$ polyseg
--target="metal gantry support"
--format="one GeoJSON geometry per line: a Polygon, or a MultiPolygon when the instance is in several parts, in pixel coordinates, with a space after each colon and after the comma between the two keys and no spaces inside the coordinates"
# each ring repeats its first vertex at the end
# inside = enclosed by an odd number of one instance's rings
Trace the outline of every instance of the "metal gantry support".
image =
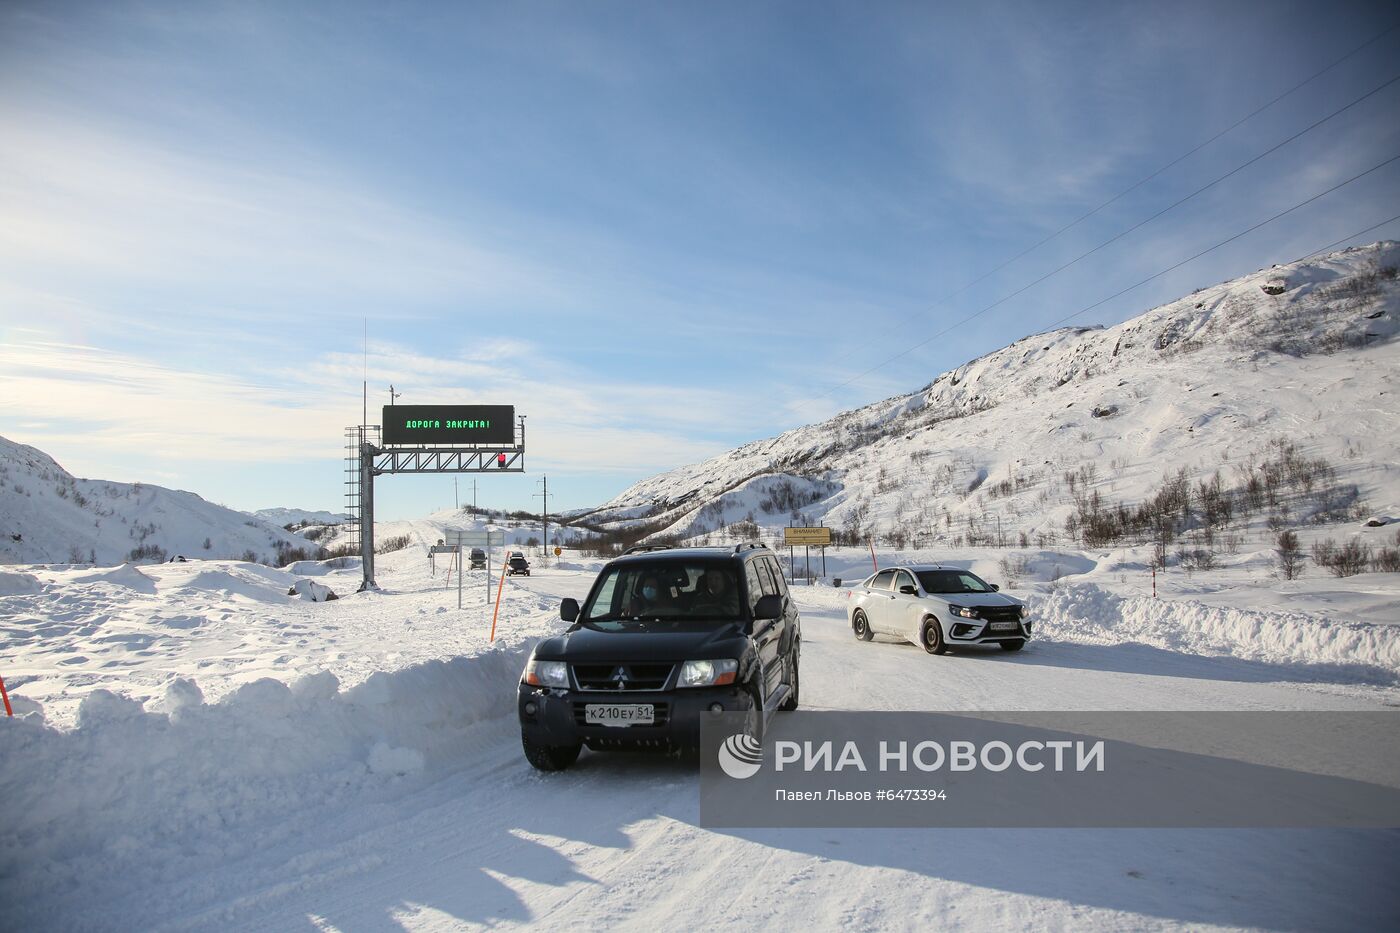
{"type": "MultiPolygon", "coordinates": [[[[347,487],[353,486],[354,507],[352,514],[358,526],[359,548],[362,560],[363,577],[360,590],[378,590],[374,565],[374,477],[382,474],[525,473],[524,417],[517,424],[517,444],[504,447],[380,447],[369,439],[379,440],[378,425],[347,429],[347,437],[354,434],[358,442],[358,462],[354,480],[347,480],[347,487]]],[[[351,493],[347,491],[347,509],[350,505],[351,493]]]]}
{"type": "Polygon", "coordinates": [[[346,445],[344,493],[346,518],[340,526],[345,535],[346,543],[350,549],[358,551],[361,546],[361,500],[363,485],[361,458],[363,445],[367,443],[374,444],[379,441],[379,427],[372,425],[349,426],[345,430],[346,445]]]}

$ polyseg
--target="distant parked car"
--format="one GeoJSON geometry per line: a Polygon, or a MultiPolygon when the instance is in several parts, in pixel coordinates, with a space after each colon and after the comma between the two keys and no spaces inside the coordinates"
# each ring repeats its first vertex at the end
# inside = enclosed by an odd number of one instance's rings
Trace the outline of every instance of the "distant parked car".
{"type": "Polygon", "coordinates": [[[951,646],[995,644],[1008,651],[1020,650],[1031,637],[1032,623],[1025,618],[1025,607],[1020,601],[998,592],[998,587],[965,570],[932,565],[904,565],[881,570],[847,591],[847,613],[855,637],[867,642],[876,634],[889,634],[921,646],[930,654],[944,654],[951,646]]]}
{"type": "Polygon", "coordinates": [[[530,567],[529,563],[524,556],[516,552],[513,556],[509,557],[507,563],[507,575],[530,575],[530,567]]]}
{"type": "Polygon", "coordinates": [[[480,548],[471,548],[469,556],[469,569],[485,569],[487,562],[487,557],[484,550],[480,548]]]}

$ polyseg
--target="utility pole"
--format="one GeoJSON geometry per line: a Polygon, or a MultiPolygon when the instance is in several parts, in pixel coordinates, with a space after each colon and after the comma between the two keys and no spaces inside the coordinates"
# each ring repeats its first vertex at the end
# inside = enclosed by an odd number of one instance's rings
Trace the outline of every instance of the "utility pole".
{"type": "Polygon", "coordinates": [[[547,529],[548,499],[550,495],[548,491],[547,480],[547,475],[541,479],[543,487],[542,493],[535,494],[536,497],[541,497],[543,502],[542,515],[542,527],[543,545],[546,561],[549,553],[549,546],[547,529]]]}
{"type": "Polygon", "coordinates": [[[473,498],[472,503],[474,515],[477,509],[477,480],[473,478],[472,486],[473,498]]]}
{"type": "Polygon", "coordinates": [[[458,495],[458,478],[454,474],[454,510],[460,510],[460,505],[458,495]]]}
{"type": "Polygon", "coordinates": [[[390,402],[391,408],[394,404],[394,400],[403,394],[395,391],[395,387],[391,384],[389,387],[390,397],[390,402]]]}

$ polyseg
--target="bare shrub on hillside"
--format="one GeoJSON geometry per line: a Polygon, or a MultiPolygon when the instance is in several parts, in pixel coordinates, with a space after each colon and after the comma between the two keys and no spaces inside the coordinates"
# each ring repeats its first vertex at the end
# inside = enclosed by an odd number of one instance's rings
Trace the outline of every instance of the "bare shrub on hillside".
{"type": "Polygon", "coordinates": [[[1327,569],[1336,577],[1346,577],[1365,572],[1372,561],[1372,550],[1368,544],[1356,539],[1350,540],[1339,546],[1331,538],[1313,544],[1313,559],[1316,564],[1327,569]]]}
{"type": "Polygon", "coordinates": [[[1216,568],[1217,564],[1214,552],[1203,548],[1196,548],[1190,549],[1182,548],[1177,551],[1176,556],[1178,564],[1189,573],[1197,571],[1208,571],[1216,568]]]}
{"type": "Polygon", "coordinates": [[[132,561],[145,560],[164,561],[167,555],[166,551],[158,545],[154,544],[143,544],[131,550],[127,556],[127,560],[132,561]]]}
{"type": "Polygon", "coordinates": [[[275,561],[276,566],[283,567],[298,561],[315,560],[321,560],[325,558],[328,552],[322,547],[306,547],[292,546],[279,541],[276,548],[275,561]]]}
{"type": "Polygon", "coordinates": [[[1279,532],[1276,541],[1276,554],[1280,575],[1287,580],[1296,579],[1301,575],[1303,554],[1297,534],[1289,529],[1279,532]]]}
{"type": "Polygon", "coordinates": [[[392,536],[384,539],[375,549],[376,554],[386,554],[407,548],[411,542],[410,536],[406,534],[404,535],[392,536]]]}
{"type": "Polygon", "coordinates": [[[1400,573],[1400,547],[1389,547],[1383,546],[1376,550],[1371,562],[1371,568],[1373,572],[1382,573],[1400,573]]]}
{"type": "Polygon", "coordinates": [[[1010,555],[1000,559],[999,566],[1008,588],[1017,588],[1020,580],[1027,575],[1029,566],[1028,562],[1024,556],[1018,555],[1010,555]]]}

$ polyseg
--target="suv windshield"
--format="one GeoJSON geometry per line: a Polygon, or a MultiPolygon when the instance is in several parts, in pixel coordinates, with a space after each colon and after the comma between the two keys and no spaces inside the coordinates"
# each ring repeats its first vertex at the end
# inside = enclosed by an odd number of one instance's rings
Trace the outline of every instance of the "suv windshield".
{"type": "Polygon", "coordinates": [[[652,563],[628,563],[606,569],[600,579],[592,599],[583,609],[580,620],[585,623],[643,619],[654,620],[733,620],[741,616],[737,581],[732,567],[720,564],[667,561],[652,563]]]}
{"type": "Polygon", "coordinates": [[[981,593],[992,592],[991,587],[978,577],[968,571],[952,570],[919,571],[917,575],[925,592],[942,594],[959,593],[981,593]]]}

